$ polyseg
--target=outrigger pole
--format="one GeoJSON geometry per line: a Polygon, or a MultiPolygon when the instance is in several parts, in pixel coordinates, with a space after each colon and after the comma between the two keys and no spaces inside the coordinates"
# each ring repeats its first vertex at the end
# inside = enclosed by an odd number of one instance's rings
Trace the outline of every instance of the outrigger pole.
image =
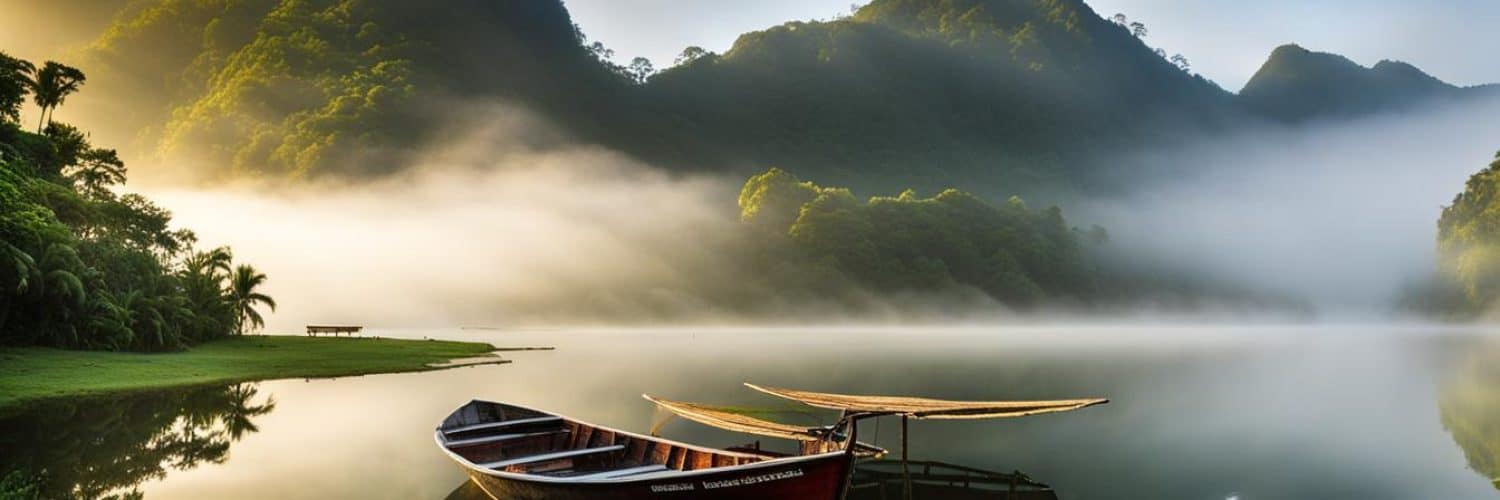
{"type": "Polygon", "coordinates": [[[913,486],[909,469],[909,419],[992,419],[1064,412],[1107,403],[1108,399],[1098,398],[1041,401],[959,401],[897,396],[868,396],[821,393],[766,387],[745,383],[749,388],[775,396],[796,401],[815,407],[840,411],[839,423],[829,427],[809,427],[766,421],[702,404],[670,401],[644,395],[649,400],[682,417],[719,428],[746,433],[801,441],[803,446],[822,448],[828,443],[837,441],[841,432],[848,432],[849,449],[879,455],[885,450],[854,441],[858,420],[888,416],[901,417],[902,472],[904,483],[904,498],[910,500],[913,494],[913,486]]]}
{"type": "Polygon", "coordinates": [[[901,414],[901,425],[902,447],[901,455],[904,486],[904,493],[903,498],[907,500],[911,500],[913,495],[911,479],[908,463],[908,416],[905,414],[901,414]]]}
{"type": "Polygon", "coordinates": [[[902,468],[904,483],[904,499],[912,499],[913,490],[909,468],[909,419],[978,419],[1007,418],[1070,411],[1106,403],[1108,399],[1096,398],[1042,401],[958,401],[911,397],[831,394],[766,387],[745,383],[749,388],[779,397],[796,401],[815,407],[839,410],[853,420],[897,415],[901,416],[902,468]]]}

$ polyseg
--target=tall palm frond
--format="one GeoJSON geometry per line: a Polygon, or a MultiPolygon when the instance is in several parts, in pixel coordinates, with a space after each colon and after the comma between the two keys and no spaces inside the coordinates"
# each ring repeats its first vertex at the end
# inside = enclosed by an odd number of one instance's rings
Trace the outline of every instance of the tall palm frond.
{"type": "Polygon", "coordinates": [[[16,295],[25,294],[30,284],[29,279],[33,273],[36,266],[36,261],[24,251],[7,242],[0,241],[0,270],[4,270],[13,284],[5,287],[12,289],[16,295]]]}
{"type": "Polygon", "coordinates": [[[47,61],[43,67],[35,72],[35,77],[32,81],[31,88],[34,103],[40,107],[42,112],[39,118],[38,130],[39,134],[50,119],[47,114],[63,103],[67,97],[80,89],[86,78],[81,70],[52,61],[47,61]]]}
{"type": "Polygon", "coordinates": [[[235,268],[230,280],[230,286],[228,290],[229,299],[236,316],[236,333],[241,334],[264,327],[264,318],[255,307],[263,305],[274,311],[276,307],[274,299],[256,290],[267,281],[267,276],[248,265],[240,265],[235,268]]]}

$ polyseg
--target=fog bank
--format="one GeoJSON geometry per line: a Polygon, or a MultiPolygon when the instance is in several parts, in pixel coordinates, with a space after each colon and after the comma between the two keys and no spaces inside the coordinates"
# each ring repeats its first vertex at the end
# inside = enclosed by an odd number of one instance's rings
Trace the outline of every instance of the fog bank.
{"type": "Polygon", "coordinates": [[[1388,115],[1364,120],[1286,128],[1266,128],[1215,139],[1196,141],[1173,149],[1131,153],[1121,158],[1121,181],[1130,195],[1083,201],[1067,208],[1110,229],[1114,244],[1139,260],[1175,266],[1259,288],[1291,294],[1312,302],[1323,316],[1343,319],[1388,315],[1401,287],[1433,270],[1436,222],[1443,206],[1462,190],[1466,179],[1489,164],[1500,142],[1500,99],[1431,107],[1428,111],[1388,115]]]}
{"type": "Polygon", "coordinates": [[[1005,310],[976,289],[923,295],[875,294],[845,281],[818,282],[816,289],[796,285],[819,279],[787,266],[756,266],[762,236],[742,229],[735,200],[743,179],[672,175],[609,150],[572,144],[549,128],[508,106],[479,106],[445,145],[411,156],[420,159],[399,175],[374,182],[147,188],[144,193],[175,213],[175,225],[196,231],[201,249],[230,244],[238,261],[250,263],[269,275],[266,291],[282,306],[267,319],[270,331],[298,331],[303,324],[342,323],[396,327],[462,326],[495,327],[678,323],[879,322],[1003,314],[1005,310]]]}

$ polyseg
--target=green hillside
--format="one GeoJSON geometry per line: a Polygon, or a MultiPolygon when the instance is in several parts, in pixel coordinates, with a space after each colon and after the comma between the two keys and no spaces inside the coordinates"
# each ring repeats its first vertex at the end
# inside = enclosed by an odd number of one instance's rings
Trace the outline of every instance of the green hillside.
{"type": "Polygon", "coordinates": [[[79,65],[105,83],[93,91],[110,96],[110,117],[164,159],[187,159],[197,173],[211,179],[229,176],[286,179],[326,175],[365,176],[395,169],[409,150],[435,137],[453,118],[449,104],[478,96],[525,104],[577,139],[608,145],[670,168],[751,171],[772,163],[799,165],[810,177],[927,187],[972,179],[995,186],[1068,184],[1087,178],[1089,153],[1140,141],[1168,140],[1183,123],[1221,125],[1232,107],[1229,94],[1165,61],[1125,27],[1102,19],[1079,0],[874,1],[850,18],[827,22],[792,23],[744,35],[726,55],[708,54],[645,79],[602,58],[607,48],[589,45],[558,1],[508,2],[441,0],[437,6],[333,0],[156,0],[133,3],[84,53],[79,65]]]}
{"type": "Polygon", "coordinates": [[[1102,19],[1079,1],[983,0],[947,1],[880,0],[863,7],[852,18],[827,22],[795,22],[743,35],[724,55],[711,55],[658,74],[645,89],[655,105],[677,119],[680,130],[692,131],[698,148],[755,164],[797,165],[808,176],[889,188],[878,179],[897,179],[933,190],[956,181],[997,192],[1013,192],[1014,187],[1087,182],[1094,155],[1125,145],[1169,141],[1188,125],[1222,127],[1232,112],[1230,94],[1177,68],[1121,26],[1102,19]]]}
{"type": "Polygon", "coordinates": [[[1289,122],[1301,122],[1315,119],[1346,118],[1388,111],[1411,109],[1431,99],[1455,99],[1486,92],[1483,88],[1463,89],[1444,82],[1407,63],[1385,60],[1368,69],[1340,55],[1310,51],[1296,45],[1286,45],[1276,49],[1265,63],[1240,92],[1240,98],[1246,107],[1261,115],[1289,122]]]}
{"type": "Polygon", "coordinates": [[[166,159],[187,159],[206,177],[240,176],[284,178],[334,174],[361,176],[385,172],[401,164],[402,154],[441,127],[450,110],[444,100],[478,96],[519,100],[570,125],[587,109],[610,112],[610,95],[624,84],[582,48],[566,11],[556,2],[487,2],[476,0],[444,0],[439,8],[405,3],[346,0],[163,0],[137,3],[84,52],[80,65],[110,82],[95,90],[117,97],[112,115],[120,126],[140,131],[139,141],[166,159]]]}
{"type": "Polygon", "coordinates": [[[1445,207],[1439,220],[1437,242],[1440,268],[1445,272],[1445,276],[1461,289],[1462,308],[1474,312],[1480,312],[1494,305],[1500,297],[1500,152],[1494,162],[1469,178],[1463,191],[1456,196],[1450,206],[1445,207]]]}
{"type": "Polygon", "coordinates": [[[98,78],[93,105],[136,139],[132,150],[146,151],[205,180],[244,178],[291,180],[314,177],[367,178],[400,169],[422,145],[450,140],[478,110],[503,109],[492,113],[534,112],[561,133],[550,136],[613,148],[667,169],[751,174],[773,164],[795,168],[809,179],[875,191],[964,185],[983,195],[1039,194],[1116,188],[1119,151],[1178,144],[1191,136],[1229,131],[1262,115],[1286,121],[1360,115],[1459,90],[1398,62],[1365,69],[1345,59],[1289,46],[1278,50],[1240,97],[1223,90],[1151,46],[1145,27],[1102,17],[1081,0],[874,0],[846,18],[820,22],[792,22],[743,35],[723,55],[690,48],[678,64],[658,72],[615,64],[607,47],[587,39],[559,0],[515,2],[440,0],[419,4],[349,0],[138,0],[123,8],[112,25],[81,53],[76,64],[98,78]],[[495,100],[514,107],[475,106],[495,100]]]}

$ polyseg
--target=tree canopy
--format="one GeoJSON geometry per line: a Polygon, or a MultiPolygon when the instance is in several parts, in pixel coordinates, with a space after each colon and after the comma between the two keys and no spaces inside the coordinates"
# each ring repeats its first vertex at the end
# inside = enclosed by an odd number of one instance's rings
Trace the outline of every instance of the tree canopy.
{"type": "Polygon", "coordinates": [[[1440,268],[1462,288],[1466,307],[1474,312],[1492,307],[1500,296],[1500,153],[1497,153],[1495,162],[1469,178],[1463,191],[1456,195],[1451,205],[1445,207],[1438,221],[1437,245],[1440,268]]]}
{"type": "Polygon", "coordinates": [[[1097,274],[1084,255],[1082,238],[1067,225],[1057,206],[1033,212],[1017,197],[999,207],[954,188],[926,198],[908,190],[895,197],[875,197],[861,203],[848,189],[820,187],[778,168],[748,179],[738,198],[743,221],[759,230],[771,231],[789,239],[817,265],[825,266],[881,291],[931,290],[958,285],[973,287],[1008,305],[1026,307],[1048,300],[1097,298],[1097,274]]]}
{"type": "MultiPolygon", "coordinates": [[[[115,150],[94,147],[81,129],[51,121],[40,134],[23,131],[13,115],[0,118],[0,344],[43,345],[70,348],[121,350],[168,350],[244,331],[262,324],[254,306],[275,304],[249,286],[244,293],[228,287],[228,249],[195,252],[192,232],[170,229],[171,214],[138,194],[117,194],[114,189],[126,182],[126,167],[115,150]],[[201,261],[221,258],[223,265],[197,265],[201,261]]],[[[59,75],[38,77],[55,83],[33,85],[30,90],[50,95],[36,100],[39,107],[55,108],[85,79],[80,71],[50,61],[38,74],[51,70],[59,75]]],[[[0,101],[13,102],[24,96],[25,86],[0,87],[0,101]]],[[[246,284],[257,285],[266,277],[250,270],[246,284]]]]}

